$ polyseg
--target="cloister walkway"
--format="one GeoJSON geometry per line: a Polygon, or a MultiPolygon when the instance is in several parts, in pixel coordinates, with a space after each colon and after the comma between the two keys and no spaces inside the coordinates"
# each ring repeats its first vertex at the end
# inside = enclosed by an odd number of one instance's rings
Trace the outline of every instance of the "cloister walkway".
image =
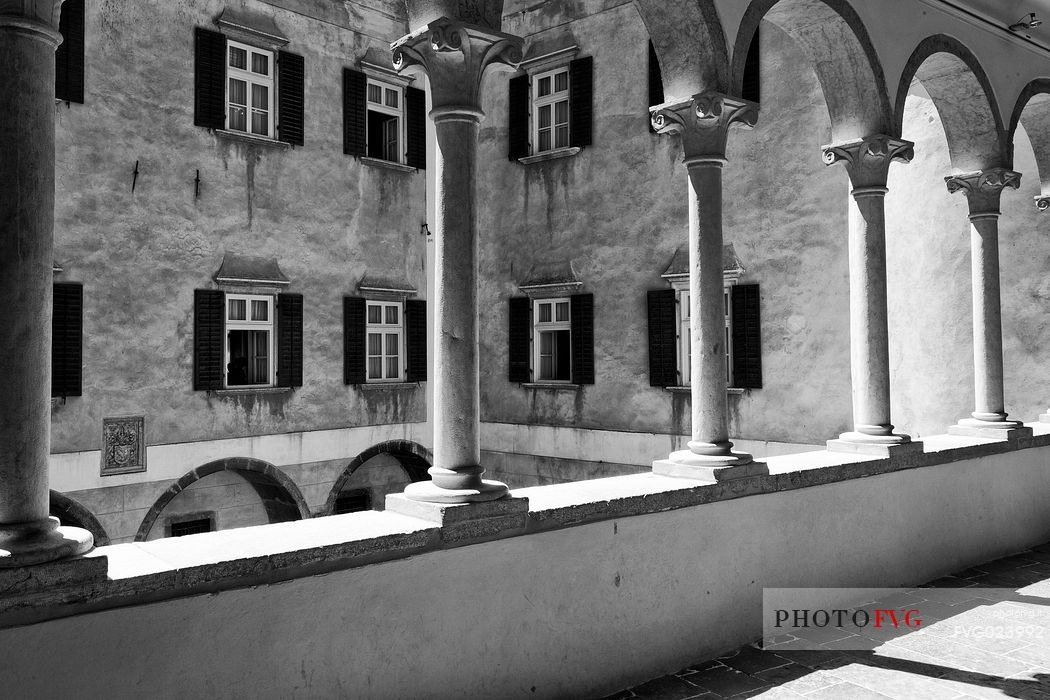
{"type": "Polygon", "coordinates": [[[701,663],[606,698],[639,698],[667,700],[735,698],[849,700],[873,698],[930,699],[1001,698],[1050,698],[1050,542],[1021,553],[960,572],[879,602],[879,607],[908,607],[920,610],[923,622],[919,629],[896,632],[867,628],[862,640],[831,628],[813,628],[806,638],[785,638],[763,650],[759,644],[745,646],[722,657],[701,663]]]}

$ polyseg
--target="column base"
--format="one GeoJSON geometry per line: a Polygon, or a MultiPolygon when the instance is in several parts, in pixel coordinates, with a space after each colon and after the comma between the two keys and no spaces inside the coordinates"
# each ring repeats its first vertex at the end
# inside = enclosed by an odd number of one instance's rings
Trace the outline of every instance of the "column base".
{"type": "Polygon", "coordinates": [[[44,563],[86,553],[93,548],[93,536],[86,530],[74,527],[60,526],[58,518],[49,517],[44,520],[28,523],[0,524],[0,568],[23,567],[44,563]]]}
{"type": "Polygon", "coordinates": [[[962,419],[955,425],[949,427],[947,431],[950,435],[1008,440],[1031,437],[1033,433],[1032,429],[1017,421],[1002,420],[998,421],[988,421],[971,418],[962,419]]]}
{"type": "Polygon", "coordinates": [[[482,502],[502,499],[510,493],[506,485],[498,481],[478,479],[472,488],[445,488],[438,486],[432,481],[415,482],[407,486],[404,492],[405,497],[413,501],[438,504],[461,504],[482,502]]]}
{"type": "Polygon", "coordinates": [[[923,452],[922,441],[912,441],[908,435],[900,434],[874,435],[854,431],[841,434],[838,439],[827,440],[827,451],[887,457],[923,452]]]}
{"type": "Polygon", "coordinates": [[[671,477],[709,480],[718,482],[756,476],[768,475],[768,466],[764,463],[754,461],[752,455],[739,451],[728,450],[726,454],[714,455],[699,455],[690,450],[675,451],[666,459],[653,461],[652,473],[671,477]]]}
{"type": "MultiPolygon", "coordinates": [[[[446,503],[422,501],[409,497],[407,493],[387,495],[385,505],[387,511],[436,523],[441,527],[441,540],[450,543],[488,539],[518,530],[524,531],[528,517],[528,498],[508,496],[494,500],[465,503],[446,503]]],[[[431,482],[417,482],[417,484],[426,484],[431,482]]]]}

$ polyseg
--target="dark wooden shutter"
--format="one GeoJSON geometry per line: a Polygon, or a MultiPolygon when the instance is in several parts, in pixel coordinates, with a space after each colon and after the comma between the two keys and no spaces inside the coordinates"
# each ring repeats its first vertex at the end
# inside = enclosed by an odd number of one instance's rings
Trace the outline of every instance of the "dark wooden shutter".
{"type": "Polygon", "coordinates": [[[343,297],[344,384],[361,384],[366,382],[366,303],[364,298],[356,297],[343,297]]]}
{"type": "Polygon", "coordinates": [[[304,142],[304,93],[305,89],[304,58],[300,55],[279,50],[277,62],[277,116],[279,140],[294,145],[302,146],[304,142]]]}
{"type": "Polygon", "coordinates": [[[409,166],[421,169],[426,169],[426,123],[425,92],[420,89],[408,87],[405,91],[406,124],[407,142],[406,161],[409,166]]]}
{"type": "Polygon", "coordinates": [[[569,65],[570,91],[570,146],[583,147],[592,145],[592,105],[593,83],[593,57],[585,57],[571,61],[569,65]]]}
{"type": "Polygon", "coordinates": [[[195,31],[195,92],[194,125],[214,129],[225,129],[226,111],[225,101],[226,51],[226,39],[221,33],[198,27],[195,31]]]}
{"type": "Polygon", "coordinates": [[[364,156],[366,152],[366,137],[367,131],[366,120],[367,104],[366,100],[367,88],[367,76],[362,72],[343,68],[343,152],[348,155],[359,156],[364,156]]]}
{"type": "Polygon", "coordinates": [[[761,97],[760,84],[760,51],[759,30],[757,27],[750,44],[745,62],[741,96],[745,99],[758,103],[761,97]]]}
{"type": "Polygon", "coordinates": [[[277,299],[277,386],[286,387],[298,387],[303,385],[303,298],[301,294],[278,294],[277,299]]]}
{"type": "Polygon", "coordinates": [[[61,8],[59,31],[63,38],[55,53],[56,74],[55,79],[55,95],[57,99],[80,103],[84,103],[84,75],[85,11],[84,0],[65,0],[61,8]]]}
{"type": "Polygon", "coordinates": [[[526,74],[509,79],[509,90],[508,136],[509,142],[508,156],[509,160],[515,160],[529,155],[529,114],[530,110],[529,87],[529,78],[526,74]]]}
{"type": "Polygon", "coordinates": [[[733,386],[740,388],[762,388],[760,317],[760,296],[758,283],[731,286],[733,357],[733,386]]]}
{"type": "Polygon", "coordinates": [[[679,384],[677,364],[677,333],[676,294],[673,289],[650,290],[647,295],[650,385],[659,387],[674,386],[679,384]]]}
{"type": "Polygon", "coordinates": [[[406,300],[405,307],[407,365],[407,381],[412,382],[427,381],[427,321],[426,300],[406,300]]]}
{"type": "Polygon", "coordinates": [[[577,294],[570,297],[572,358],[572,382],[578,384],[595,384],[594,358],[593,303],[593,294],[577,294]]]}
{"type": "Polygon", "coordinates": [[[214,390],[223,388],[224,326],[224,292],[217,290],[199,290],[194,291],[194,371],[193,384],[194,390],[214,390]]]}
{"type": "Polygon", "coordinates": [[[511,297],[509,301],[508,348],[509,372],[508,380],[512,382],[525,383],[531,381],[530,363],[531,317],[531,300],[527,297],[511,297]]]}
{"type": "Polygon", "coordinates": [[[648,83],[649,105],[650,107],[664,102],[664,94],[662,82],[662,76],[658,58],[653,43],[650,41],[648,45],[648,83]]]}
{"type": "Polygon", "coordinates": [[[54,283],[53,288],[52,350],[52,380],[51,397],[81,396],[82,390],[83,285],[79,283],[54,283]]]}

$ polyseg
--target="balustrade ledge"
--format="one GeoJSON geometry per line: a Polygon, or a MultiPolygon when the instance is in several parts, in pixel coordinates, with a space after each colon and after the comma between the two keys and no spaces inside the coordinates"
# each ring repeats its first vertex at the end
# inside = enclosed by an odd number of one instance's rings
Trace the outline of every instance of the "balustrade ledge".
{"type": "Polygon", "coordinates": [[[807,452],[766,458],[770,474],[718,483],[646,473],[514,490],[512,495],[528,499],[528,513],[522,526],[465,539],[462,527],[438,525],[427,520],[391,512],[372,511],[150,541],[103,546],[81,557],[22,569],[0,570],[0,629],[101,610],[276,583],[370,565],[463,546],[618,519],[875,476],[903,470],[932,467],[1021,450],[1050,446],[1050,424],[1030,423],[1035,435],[1011,441],[943,435],[923,437],[924,451],[890,458],[822,451],[807,452]]]}

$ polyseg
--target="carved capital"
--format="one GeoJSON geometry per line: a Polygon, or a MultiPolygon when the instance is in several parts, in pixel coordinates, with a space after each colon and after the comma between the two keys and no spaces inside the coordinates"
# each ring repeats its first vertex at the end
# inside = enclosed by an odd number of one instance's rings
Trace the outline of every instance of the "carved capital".
{"type": "Polygon", "coordinates": [[[1034,198],[1037,209],[1041,212],[1046,211],[1050,208],[1050,195],[1038,195],[1034,197],[1034,198]]]}
{"type": "Polygon", "coordinates": [[[441,114],[468,113],[480,115],[480,85],[486,70],[491,66],[514,70],[523,58],[523,40],[519,37],[478,26],[441,17],[391,44],[393,67],[400,72],[414,65],[422,67],[429,77],[434,111],[441,114]]]}
{"type": "Polygon", "coordinates": [[[1004,168],[992,168],[984,170],[959,174],[945,177],[945,182],[949,193],[964,192],[967,197],[970,216],[991,215],[998,215],[1002,189],[1009,187],[1016,189],[1020,186],[1021,173],[1004,168]]]}
{"type": "Polygon", "coordinates": [[[864,138],[838,144],[825,145],[822,149],[822,158],[826,166],[841,162],[846,166],[853,188],[885,188],[888,176],[890,162],[910,162],[914,156],[914,144],[909,141],[893,138],[881,133],[864,138]]]}
{"type": "Polygon", "coordinates": [[[60,8],[63,0],[0,0],[0,26],[7,24],[6,20],[14,18],[32,22],[40,22],[57,31],[60,15],[60,8]]]}
{"type": "Polygon", "coordinates": [[[702,157],[724,158],[729,127],[736,123],[751,128],[757,121],[758,107],[756,103],[714,92],[704,92],[685,100],[651,107],[651,120],[654,130],[660,134],[681,134],[684,154],[686,160],[702,157]]]}

